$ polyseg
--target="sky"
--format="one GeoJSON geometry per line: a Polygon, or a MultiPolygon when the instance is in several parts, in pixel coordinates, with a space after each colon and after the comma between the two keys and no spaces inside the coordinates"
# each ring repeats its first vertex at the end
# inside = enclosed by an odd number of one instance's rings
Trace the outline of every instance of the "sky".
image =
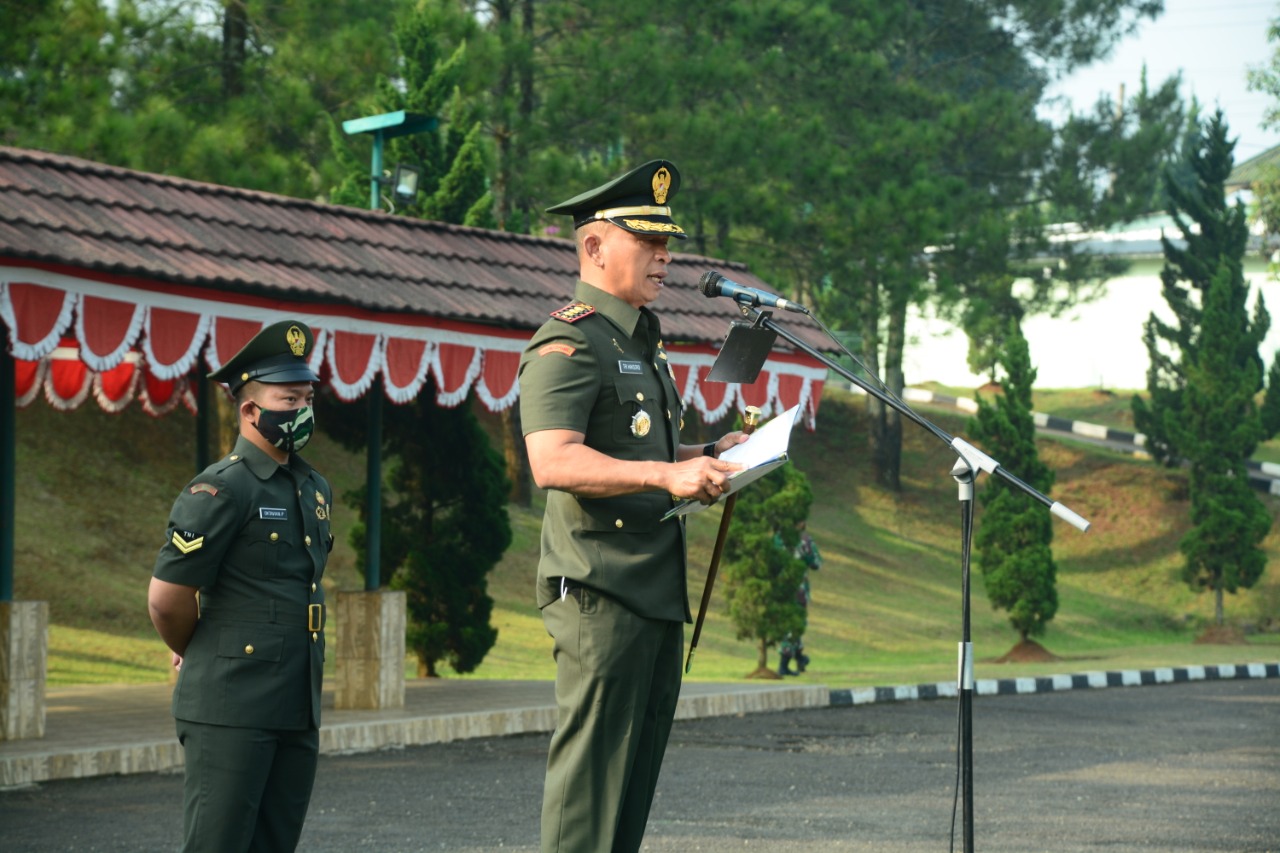
{"type": "Polygon", "coordinates": [[[1078,71],[1050,91],[1069,97],[1077,113],[1089,110],[1103,91],[1116,100],[1122,82],[1129,97],[1137,90],[1144,62],[1147,66],[1149,85],[1153,88],[1179,70],[1183,78],[1182,97],[1187,100],[1194,94],[1207,116],[1217,107],[1222,108],[1232,135],[1238,137],[1234,160],[1238,163],[1280,144],[1280,129],[1265,130],[1262,126],[1263,113],[1270,104],[1270,96],[1248,90],[1246,75],[1248,67],[1267,65],[1279,46],[1267,39],[1270,23],[1280,16],[1280,0],[1165,0],[1165,12],[1154,21],[1143,21],[1136,33],[1119,42],[1110,58],[1078,71]]]}

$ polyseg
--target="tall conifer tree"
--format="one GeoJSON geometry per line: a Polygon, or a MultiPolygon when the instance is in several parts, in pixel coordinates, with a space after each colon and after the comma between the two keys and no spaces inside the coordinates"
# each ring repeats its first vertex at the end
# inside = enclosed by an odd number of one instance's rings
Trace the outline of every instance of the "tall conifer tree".
{"type": "MultiPolygon", "coordinates": [[[[991,478],[981,494],[984,510],[975,537],[978,564],[984,578],[988,599],[995,608],[1008,611],[1010,622],[1024,641],[1042,634],[1057,610],[1056,567],[1051,548],[1053,535],[1052,518],[1043,505],[1023,491],[998,478],[991,478]]],[[[1003,394],[992,401],[979,397],[977,417],[970,422],[974,436],[1002,466],[1042,493],[1048,493],[1055,476],[1039,457],[1035,442],[1035,427],[1032,412],[1032,390],[1037,372],[1030,363],[1029,348],[1017,322],[1010,322],[1001,363],[1006,374],[1001,383],[1003,394]]]]}
{"type": "Polygon", "coordinates": [[[1227,125],[1220,111],[1206,124],[1187,158],[1193,180],[1167,179],[1172,215],[1183,237],[1183,246],[1162,237],[1165,265],[1161,273],[1164,295],[1174,319],[1170,324],[1152,314],[1144,328],[1151,364],[1148,374],[1149,400],[1133,399],[1135,425],[1147,435],[1151,453],[1167,465],[1188,462],[1193,528],[1179,545],[1186,559],[1182,576],[1192,587],[1214,590],[1216,623],[1224,622],[1223,593],[1252,586],[1261,575],[1266,561],[1258,546],[1270,527],[1270,518],[1249,486],[1246,462],[1274,424],[1276,386],[1268,390],[1264,417],[1255,399],[1265,382],[1259,349],[1271,322],[1260,294],[1251,315],[1247,303],[1251,289],[1242,271],[1249,235],[1244,204],[1228,205],[1223,186],[1232,169],[1234,143],[1228,139],[1227,125]]]}

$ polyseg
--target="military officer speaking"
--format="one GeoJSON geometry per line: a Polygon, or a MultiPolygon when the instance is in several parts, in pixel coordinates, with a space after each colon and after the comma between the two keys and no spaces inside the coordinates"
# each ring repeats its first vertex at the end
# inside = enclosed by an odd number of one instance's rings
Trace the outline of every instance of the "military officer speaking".
{"type": "Polygon", "coordinates": [[[330,525],[332,498],[330,484],[297,455],[312,435],[315,374],[307,363],[315,341],[311,330],[299,321],[271,323],[209,378],[228,383],[237,407],[239,435],[232,452],[196,476],[175,500],[150,584],[148,600],[152,623],[172,652],[178,676],[171,706],[185,756],[183,852],[294,851],[308,807],[317,762],[324,638],[324,593],[320,582],[332,544],[330,525]]]}
{"type": "Polygon", "coordinates": [[[548,491],[535,598],[555,647],[558,724],[550,743],[542,809],[541,841],[543,853],[618,853],[639,850],[676,707],[680,685],[684,623],[689,621],[684,520],[660,521],[674,499],[716,500],[736,467],[715,457],[746,437],[733,432],[704,447],[679,443],[683,407],[664,348],[658,317],[646,306],[661,295],[669,261],[668,238],[685,238],[668,205],[679,189],[681,175],[673,164],[659,159],[547,210],[573,217],[580,269],[574,302],[552,313],[525,350],[520,364],[520,412],[533,478],[548,491]]]}

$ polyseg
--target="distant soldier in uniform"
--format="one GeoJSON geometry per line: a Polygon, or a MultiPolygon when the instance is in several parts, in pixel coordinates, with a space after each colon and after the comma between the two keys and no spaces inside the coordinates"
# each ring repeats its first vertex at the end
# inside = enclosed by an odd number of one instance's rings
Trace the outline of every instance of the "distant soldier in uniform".
{"type": "MultiPolygon", "coordinates": [[[[816,543],[807,531],[807,522],[802,519],[794,524],[799,533],[799,541],[794,551],[794,556],[805,564],[806,571],[796,594],[797,603],[804,609],[807,625],[807,609],[811,601],[811,589],[809,572],[819,570],[822,565],[822,558],[816,543]]],[[[780,665],[778,671],[778,675],[797,675],[805,671],[810,661],[804,650],[803,630],[798,634],[788,633],[780,643],[780,665]],[[795,661],[797,669],[793,672],[789,667],[791,660],[795,661]]],[[[775,536],[775,545],[781,549],[786,547],[780,534],[775,536]]]]}
{"type": "Polygon", "coordinates": [[[232,452],[202,472],[183,489],[174,504],[149,588],[149,613],[179,672],[171,706],[185,755],[183,852],[294,851],[304,822],[316,770],[324,641],[324,593],[320,582],[331,546],[331,486],[297,454],[313,434],[313,383],[319,380],[306,361],[314,344],[313,332],[302,322],[286,321],[267,326],[210,378],[228,383],[237,407],[239,436],[232,452]]]}
{"type": "Polygon", "coordinates": [[[686,584],[686,546],[683,520],[660,521],[676,498],[715,501],[735,466],[715,458],[746,437],[734,432],[702,447],[679,443],[683,406],[664,347],[658,317],[645,306],[661,295],[670,257],[668,239],[686,237],[666,206],[681,182],[675,165],[657,160],[547,210],[573,217],[580,267],[574,302],[552,313],[525,350],[520,364],[520,411],[533,478],[548,491],[535,598],[555,647],[558,724],[550,744],[543,802],[541,837],[543,853],[625,852],[639,850],[679,694],[684,623],[690,621],[686,584]]]}

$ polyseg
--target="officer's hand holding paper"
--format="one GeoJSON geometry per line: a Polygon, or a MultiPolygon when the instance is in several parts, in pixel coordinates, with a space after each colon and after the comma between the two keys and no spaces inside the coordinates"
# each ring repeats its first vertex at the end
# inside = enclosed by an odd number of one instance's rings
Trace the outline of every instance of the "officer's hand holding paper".
{"type": "MultiPolygon", "coordinates": [[[[726,484],[725,495],[736,493],[750,483],[788,461],[788,449],[791,430],[798,416],[800,408],[798,405],[783,413],[755,431],[747,441],[726,451],[718,457],[722,460],[742,465],[743,469],[732,474],[726,484]]],[[[707,505],[691,500],[686,500],[679,503],[663,516],[664,520],[705,509],[707,505]]]]}

